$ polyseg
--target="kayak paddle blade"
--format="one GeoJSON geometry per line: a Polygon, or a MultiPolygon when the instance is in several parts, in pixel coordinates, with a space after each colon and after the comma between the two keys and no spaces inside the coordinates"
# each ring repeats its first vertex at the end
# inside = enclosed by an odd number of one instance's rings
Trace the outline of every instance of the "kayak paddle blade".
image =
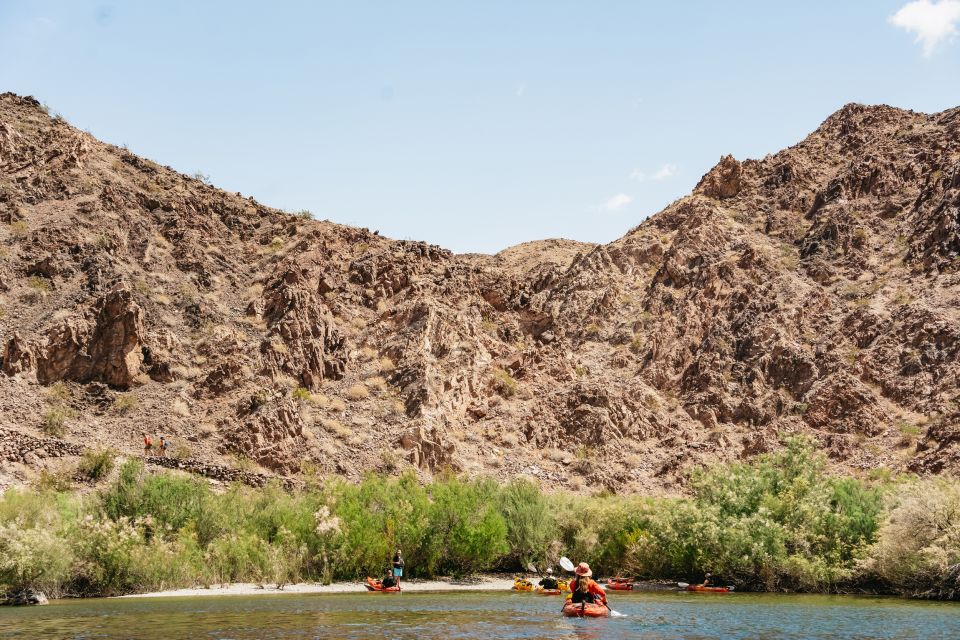
{"type": "Polygon", "coordinates": [[[538,569],[534,566],[532,562],[529,562],[526,566],[527,570],[533,573],[538,573],[538,569]]]}
{"type": "Polygon", "coordinates": [[[564,556],[559,559],[559,564],[565,571],[570,572],[574,572],[574,566],[572,562],[568,558],[564,556]]]}
{"type": "Polygon", "coordinates": [[[684,589],[688,587],[689,585],[688,583],[682,582],[678,582],[677,585],[679,588],[684,589]]]}

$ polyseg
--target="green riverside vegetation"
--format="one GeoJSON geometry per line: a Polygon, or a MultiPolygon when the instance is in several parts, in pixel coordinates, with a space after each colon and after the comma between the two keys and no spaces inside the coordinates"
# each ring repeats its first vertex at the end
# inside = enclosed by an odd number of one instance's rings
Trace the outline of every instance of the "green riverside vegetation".
{"type": "MultiPolygon", "coordinates": [[[[748,463],[721,465],[696,473],[689,480],[690,497],[662,498],[600,494],[591,497],[562,492],[546,493],[522,478],[503,484],[490,479],[466,479],[447,474],[424,486],[411,474],[388,478],[371,475],[357,485],[338,480],[317,481],[292,494],[276,485],[257,490],[238,485],[217,491],[200,478],[167,472],[148,473],[139,460],[128,460],[99,491],[82,494],[46,488],[8,490],[0,499],[0,592],[36,588],[53,597],[107,595],[234,582],[274,584],[361,578],[384,573],[394,549],[402,547],[410,577],[521,570],[529,561],[542,567],[563,555],[591,563],[598,575],[620,573],[641,579],[694,580],[708,570],[741,589],[828,592],[864,590],[930,597],[953,597],[960,566],[960,483],[956,479],[876,478],[865,480],[827,475],[823,458],[804,440],[787,440],[783,451],[757,457],[748,463]]],[[[108,462],[92,457],[83,463],[90,478],[110,471],[108,462]]]]}

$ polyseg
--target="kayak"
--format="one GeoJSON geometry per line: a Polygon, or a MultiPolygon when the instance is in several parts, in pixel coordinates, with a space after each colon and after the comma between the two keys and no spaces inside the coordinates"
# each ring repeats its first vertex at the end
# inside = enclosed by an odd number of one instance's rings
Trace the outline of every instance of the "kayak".
{"type": "Polygon", "coordinates": [[[400,585],[398,584],[390,587],[384,588],[381,580],[368,577],[366,587],[368,591],[377,592],[400,592],[400,585]]]}
{"type": "Polygon", "coordinates": [[[720,593],[728,593],[731,589],[728,587],[708,587],[697,585],[690,585],[686,587],[686,591],[697,592],[720,593]]]}
{"type": "Polygon", "coordinates": [[[569,592],[570,588],[569,581],[562,579],[558,579],[558,585],[559,589],[564,592],[569,592]]]}
{"type": "Polygon", "coordinates": [[[612,590],[626,590],[628,591],[633,589],[633,583],[629,581],[625,580],[608,580],[606,588],[612,590]]]}
{"type": "Polygon", "coordinates": [[[540,595],[561,595],[562,592],[560,588],[554,589],[548,589],[541,587],[537,587],[534,592],[540,595]]]}
{"type": "Polygon", "coordinates": [[[566,617],[605,617],[609,615],[609,610],[605,605],[590,603],[574,603],[568,600],[564,605],[562,609],[562,615],[566,617]]]}

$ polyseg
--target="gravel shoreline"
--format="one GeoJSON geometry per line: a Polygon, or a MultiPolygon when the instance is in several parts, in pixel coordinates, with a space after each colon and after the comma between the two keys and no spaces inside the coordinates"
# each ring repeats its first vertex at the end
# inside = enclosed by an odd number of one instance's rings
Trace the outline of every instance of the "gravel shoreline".
{"type": "MultiPolygon", "coordinates": [[[[190,597],[269,595],[288,594],[314,594],[367,593],[365,582],[339,582],[328,585],[313,583],[305,583],[286,585],[282,590],[270,585],[261,586],[253,583],[235,583],[224,586],[200,587],[177,589],[119,596],[121,598],[190,597]]],[[[496,576],[483,576],[466,580],[447,579],[427,580],[405,580],[401,582],[402,592],[471,591],[510,591],[513,585],[513,579],[496,576]]]]}

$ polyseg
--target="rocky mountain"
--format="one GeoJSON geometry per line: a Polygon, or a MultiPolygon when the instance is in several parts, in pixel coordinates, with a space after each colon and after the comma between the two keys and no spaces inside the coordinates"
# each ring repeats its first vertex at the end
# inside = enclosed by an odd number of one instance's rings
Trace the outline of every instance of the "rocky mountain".
{"type": "Polygon", "coordinates": [[[720,159],[693,191],[612,243],[598,246],[562,240],[527,243],[492,256],[466,255],[269,208],[95,139],[46,112],[36,100],[7,93],[0,99],[0,485],[30,481],[39,471],[66,467],[84,448],[140,453],[143,433],[170,438],[176,460],[151,460],[212,475],[266,475],[395,473],[411,467],[426,475],[448,466],[467,473],[538,478],[547,486],[653,492],[675,490],[688,468],[768,451],[785,432],[815,437],[837,468],[860,473],[883,467],[929,474],[960,467],[960,108],[930,115],[883,106],[846,105],[798,145],[759,160],[720,159]]]}

